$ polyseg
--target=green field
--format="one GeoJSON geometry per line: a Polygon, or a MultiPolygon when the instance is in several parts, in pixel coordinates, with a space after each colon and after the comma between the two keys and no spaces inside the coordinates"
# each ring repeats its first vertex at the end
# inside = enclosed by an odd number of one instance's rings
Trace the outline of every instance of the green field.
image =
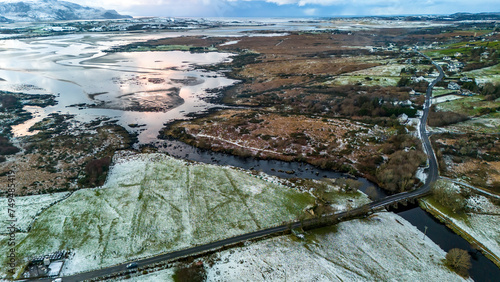
{"type": "Polygon", "coordinates": [[[489,49],[493,49],[500,50],[500,42],[482,42],[476,41],[478,42],[461,42],[450,44],[445,45],[441,46],[445,49],[435,50],[429,50],[422,52],[431,57],[437,57],[452,56],[457,52],[461,53],[465,55],[469,55],[474,47],[485,47],[489,49]]]}
{"type": "MultiPolygon", "coordinates": [[[[500,101],[483,101],[484,97],[480,96],[475,96],[471,97],[466,97],[462,99],[445,102],[439,104],[438,109],[444,111],[451,111],[464,114],[471,116],[480,116],[485,115],[485,111],[490,108],[496,108],[500,107],[500,101]]],[[[496,113],[492,113],[492,117],[496,116],[496,113]]]]}
{"type": "Polygon", "coordinates": [[[456,90],[452,90],[444,89],[442,90],[433,90],[432,95],[432,97],[440,96],[453,93],[457,91],[456,90]]]}

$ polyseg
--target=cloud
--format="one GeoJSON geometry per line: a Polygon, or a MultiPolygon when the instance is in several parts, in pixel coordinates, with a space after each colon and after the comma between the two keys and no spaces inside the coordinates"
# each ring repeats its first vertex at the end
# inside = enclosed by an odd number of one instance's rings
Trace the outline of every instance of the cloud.
{"type": "Polygon", "coordinates": [[[295,0],[268,0],[265,2],[274,3],[280,5],[295,4],[299,2],[295,0]]]}
{"type": "MultiPolygon", "coordinates": [[[[353,0],[349,1],[343,0],[264,0],[267,2],[274,3],[279,5],[288,4],[295,4],[299,6],[313,5],[317,5],[324,6],[353,4],[358,5],[371,5],[383,3],[390,4],[390,3],[409,2],[413,2],[411,1],[389,0],[353,0]]],[[[253,0],[256,1],[258,0],[253,0]]]]}
{"type": "Polygon", "coordinates": [[[317,9],[315,8],[309,8],[304,10],[304,14],[308,16],[312,16],[316,15],[317,9]]]}
{"type": "Polygon", "coordinates": [[[498,0],[425,0],[421,1],[409,0],[181,0],[102,0],[98,2],[91,0],[65,0],[88,6],[99,6],[109,9],[113,9],[123,14],[129,14],[135,16],[181,16],[206,17],[211,16],[222,17],[255,16],[262,17],[285,16],[291,17],[304,15],[313,16],[360,15],[386,15],[409,14],[449,14],[457,12],[500,12],[500,5],[498,0]]]}
{"type": "Polygon", "coordinates": [[[232,6],[236,5],[236,1],[222,0],[146,0],[103,0],[99,2],[91,0],[64,0],[87,6],[94,7],[103,7],[103,8],[116,10],[123,14],[129,14],[135,16],[163,16],[167,17],[172,16],[225,16],[232,6]]]}

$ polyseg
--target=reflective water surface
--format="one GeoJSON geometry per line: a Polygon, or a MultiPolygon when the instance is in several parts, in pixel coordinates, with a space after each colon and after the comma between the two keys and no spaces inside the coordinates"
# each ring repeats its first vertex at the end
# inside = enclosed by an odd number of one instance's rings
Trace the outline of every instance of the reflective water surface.
{"type": "Polygon", "coordinates": [[[24,40],[6,40],[0,55],[0,90],[33,94],[52,94],[57,96],[58,105],[42,109],[31,107],[25,108],[36,117],[12,129],[16,136],[29,135],[28,128],[51,113],[73,114],[77,120],[88,121],[98,118],[107,117],[118,120],[119,124],[131,131],[138,130],[129,127],[128,124],[144,124],[138,138],[141,143],[148,143],[155,140],[164,123],[183,118],[190,114],[204,112],[216,106],[202,99],[216,94],[205,91],[230,85],[236,81],[225,78],[221,73],[201,71],[194,66],[212,64],[231,60],[231,54],[214,52],[206,53],[192,53],[178,51],[160,52],[108,53],[102,52],[115,44],[124,44],[132,41],[150,39],[152,35],[138,36],[129,36],[128,40],[121,39],[124,35],[76,35],[24,40]]]}

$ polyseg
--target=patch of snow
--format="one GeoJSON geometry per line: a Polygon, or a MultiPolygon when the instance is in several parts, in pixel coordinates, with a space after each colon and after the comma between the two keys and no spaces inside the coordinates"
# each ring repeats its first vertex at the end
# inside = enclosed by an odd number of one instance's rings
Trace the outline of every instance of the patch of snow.
{"type": "Polygon", "coordinates": [[[55,261],[57,262],[52,262],[49,266],[49,271],[47,275],[49,277],[60,275],[59,274],[63,266],[64,262],[62,261],[55,261]]]}
{"type": "Polygon", "coordinates": [[[500,208],[492,203],[489,199],[484,196],[479,195],[475,195],[470,197],[467,199],[467,207],[472,210],[477,212],[494,213],[498,213],[500,216],[500,208]]]}
{"type": "Polygon", "coordinates": [[[363,281],[370,280],[393,281],[396,277],[398,281],[465,281],[461,277],[451,271],[441,263],[445,256],[445,252],[429,239],[422,239],[424,235],[404,219],[392,213],[378,213],[368,220],[355,220],[339,223],[337,227],[325,228],[317,231],[307,232],[305,240],[298,241],[291,236],[283,236],[261,241],[242,247],[221,252],[215,255],[215,264],[207,269],[209,281],[343,281],[363,281]]]}
{"type": "MultiPolygon", "coordinates": [[[[61,193],[48,194],[31,196],[17,197],[15,199],[15,206],[12,208],[17,212],[15,213],[16,225],[17,228],[22,231],[26,231],[35,219],[40,212],[49,207],[56,202],[68,196],[69,192],[63,192],[61,193]]],[[[9,213],[5,212],[0,212],[0,234],[7,231],[7,227],[10,223],[6,220],[10,220],[9,213]]],[[[8,207],[8,198],[0,198],[0,207],[8,207]]]]}
{"type": "Polygon", "coordinates": [[[169,268],[167,269],[151,273],[144,275],[136,276],[126,280],[126,281],[133,282],[141,282],[160,281],[166,282],[170,281],[174,281],[173,277],[174,275],[175,269],[173,268],[169,268]]]}
{"type": "Polygon", "coordinates": [[[425,168],[419,167],[417,170],[416,174],[416,178],[420,180],[423,183],[425,183],[426,179],[427,179],[428,175],[425,171],[425,168]]]}
{"type": "Polygon", "coordinates": [[[454,95],[445,95],[447,96],[435,97],[431,98],[432,104],[437,104],[450,101],[461,99],[465,97],[466,96],[454,95]]]}
{"type": "Polygon", "coordinates": [[[221,46],[225,46],[237,44],[240,40],[236,40],[232,41],[229,41],[225,43],[218,45],[221,46]]]}
{"type": "MultiPolygon", "coordinates": [[[[208,135],[204,134],[193,134],[194,138],[203,137],[211,139],[214,139],[231,144],[236,146],[254,151],[268,152],[269,153],[277,154],[277,152],[275,151],[267,150],[254,147],[251,147],[243,145],[237,142],[232,141],[221,138],[222,137],[208,135]]],[[[240,142],[242,141],[240,140],[239,140],[240,142]]]]}

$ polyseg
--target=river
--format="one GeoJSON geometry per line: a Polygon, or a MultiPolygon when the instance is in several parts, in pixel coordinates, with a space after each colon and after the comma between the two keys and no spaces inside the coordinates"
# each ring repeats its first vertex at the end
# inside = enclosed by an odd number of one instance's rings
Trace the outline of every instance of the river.
{"type": "MultiPolygon", "coordinates": [[[[258,160],[251,158],[246,158],[198,149],[184,143],[173,140],[165,143],[166,147],[159,149],[173,156],[179,158],[206,163],[222,165],[228,165],[241,168],[261,171],[268,174],[284,178],[296,177],[313,179],[347,177],[347,175],[341,173],[320,169],[306,163],[290,162],[286,162],[274,160],[258,160]],[[293,171],[296,173],[290,174],[286,173],[286,171],[293,171]]],[[[426,240],[431,240],[442,248],[446,252],[453,248],[460,248],[468,251],[471,256],[472,267],[469,272],[472,279],[476,281],[497,281],[500,276],[500,269],[480,252],[476,250],[464,239],[455,233],[417,205],[413,204],[405,207],[400,205],[398,209],[390,209],[418,228],[422,232],[426,232],[426,240]]],[[[371,182],[364,178],[358,178],[363,184],[359,190],[365,191],[368,187],[373,186],[377,189],[378,199],[389,195],[374,183],[371,182]]]]}

